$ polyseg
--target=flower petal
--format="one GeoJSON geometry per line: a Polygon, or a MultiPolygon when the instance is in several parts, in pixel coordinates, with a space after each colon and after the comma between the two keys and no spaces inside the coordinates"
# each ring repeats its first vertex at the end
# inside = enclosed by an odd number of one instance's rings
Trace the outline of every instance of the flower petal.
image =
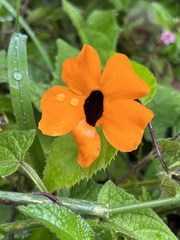
{"type": "Polygon", "coordinates": [[[82,120],[80,120],[78,125],[72,130],[72,133],[75,139],[78,146],[78,163],[82,166],[80,167],[86,168],[90,166],[98,157],[100,153],[101,143],[100,137],[98,133],[96,132],[96,128],[91,126],[88,124],[86,122],[83,118],[82,120]]]}
{"type": "Polygon", "coordinates": [[[99,120],[101,125],[102,125],[105,136],[112,146],[119,150],[123,152],[127,152],[135,150],[141,142],[145,127],[146,127],[153,117],[153,112],[145,107],[139,103],[135,101],[127,100],[120,100],[113,102],[104,104],[104,108],[103,116],[101,120],[99,120]]]}
{"type": "Polygon", "coordinates": [[[60,86],[54,86],[49,89],[49,90],[45,92],[41,101],[41,105],[42,115],[41,121],[39,123],[39,129],[45,134],[51,136],[56,136],[63,135],[71,131],[78,123],[81,117],[84,116],[83,108],[84,100],[85,100],[83,96],[80,96],[73,93],[68,89],[66,87],[60,86]]]}
{"type": "Polygon", "coordinates": [[[77,57],[68,59],[63,62],[62,69],[62,78],[63,80],[67,85],[70,90],[80,95],[84,95],[89,96],[91,92],[91,91],[100,89],[98,84],[100,80],[101,73],[101,69],[100,60],[98,54],[95,49],[88,45],[84,45],[83,48],[80,53],[77,57]]]}
{"type": "Polygon", "coordinates": [[[140,98],[148,94],[150,90],[149,86],[137,75],[136,74],[133,69],[127,56],[123,54],[116,54],[108,60],[108,61],[103,72],[102,77],[100,83],[101,91],[103,92],[104,96],[108,98],[110,102],[111,101],[123,99],[135,99],[140,98]]]}

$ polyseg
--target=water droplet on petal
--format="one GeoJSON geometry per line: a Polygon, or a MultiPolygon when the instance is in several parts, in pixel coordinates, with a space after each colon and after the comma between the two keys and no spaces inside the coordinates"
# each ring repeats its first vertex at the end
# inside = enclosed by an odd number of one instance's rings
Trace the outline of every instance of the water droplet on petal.
{"type": "Polygon", "coordinates": [[[63,92],[59,93],[56,97],[56,100],[61,101],[59,102],[63,102],[66,98],[66,94],[63,92]]]}
{"type": "Polygon", "coordinates": [[[22,80],[23,76],[22,73],[17,71],[18,72],[14,72],[13,77],[14,75],[14,79],[18,81],[22,80]]]}
{"type": "Polygon", "coordinates": [[[77,98],[72,98],[70,102],[71,105],[73,106],[77,106],[79,103],[79,99],[77,98]]]}

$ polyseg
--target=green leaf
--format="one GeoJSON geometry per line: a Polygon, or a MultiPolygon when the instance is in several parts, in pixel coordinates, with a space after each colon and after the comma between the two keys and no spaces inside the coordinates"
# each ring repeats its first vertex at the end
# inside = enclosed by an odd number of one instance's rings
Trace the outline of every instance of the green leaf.
{"type": "Polygon", "coordinates": [[[67,1],[63,1],[62,3],[62,7],[64,11],[68,16],[77,30],[80,37],[82,41],[82,42],[86,43],[88,42],[87,40],[86,33],[85,35],[83,27],[85,26],[83,18],[82,18],[80,9],[77,8],[67,1]]]}
{"type": "Polygon", "coordinates": [[[86,200],[96,201],[98,196],[99,191],[102,186],[102,185],[96,183],[90,179],[89,181],[84,180],[77,184],[73,186],[70,190],[70,196],[68,197],[74,198],[86,200]]]}
{"type": "Polygon", "coordinates": [[[7,148],[10,152],[11,151],[17,160],[22,161],[24,160],[24,157],[26,152],[32,143],[34,139],[35,135],[35,130],[21,131],[15,130],[11,130],[13,131],[6,131],[1,133],[0,136],[0,146],[3,147],[7,148]]]}
{"type": "Polygon", "coordinates": [[[165,173],[163,172],[159,173],[158,172],[158,176],[161,180],[161,185],[160,185],[162,190],[161,197],[161,198],[165,198],[172,197],[176,196],[177,192],[180,192],[180,188],[176,181],[175,181],[169,176],[165,173]]]}
{"type": "Polygon", "coordinates": [[[3,233],[4,232],[0,230],[0,240],[5,240],[5,236],[6,237],[5,235],[7,234],[3,233]]]}
{"type": "Polygon", "coordinates": [[[138,63],[131,61],[132,66],[137,75],[141,78],[149,85],[150,89],[150,93],[146,96],[140,99],[143,105],[145,105],[152,100],[153,97],[156,91],[157,87],[156,79],[154,75],[150,72],[148,68],[138,63]]]}
{"type": "Polygon", "coordinates": [[[174,77],[173,70],[171,64],[167,58],[168,57],[163,57],[165,58],[158,56],[160,57],[155,56],[150,58],[150,62],[154,73],[155,74],[157,79],[160,84],[169,86],[172,82],[174,77]]]}
{"type": "Polygon", "coordinates": [[[106,167],[110,162],[115,155],[117,150],[110,145],[107,141],[101,130],[99,133],[101,138],[101,143],[103,147],[101,150],[100,155],[92,165],[88,168],[83,168],[78,164],[77,159],[77,154],[78,152],[77,145],[71,133],[61,137],[59,137],[54,141],[53,145],[53,149],[47,158],[47,164],[45,168],[44,175],[44,182],[49,191],[53,191],[65,187],[69,188],[76,183],[85,178],[88,179],[95,173],[99,170],[106,167]]]}
{"type": "Polygon", "coordinates": [[[116,22],[116,18],[117,14],[115,10],[108,10],[104,11],[100,10],[94,10],[89,16],[86,21],[86,26],[90,29],[94,29],[92,30],[98,31],[107,36],[108,36],[109,42],[114,46],[113,49],[114,49],[119,32],[120,29],[116,22]]]}
{"type": "MultiPolygon", "coordinates": [[[[14,113],[19,129],[24,130],[29,130],[37,128],[34,116],[31,99],[30,89],[29,85],[28,70],[27,56],[26,45],[27,36],[17,33],[13,33],[9,46],[8,51],[8,77],[12,102],[14,113]]],[[[42,177],[42,172],[44,168],[45,158],[43,150],[41,145],[39,139],[38,135],[36,135],[31,147],[29,151],[32,163],[37,173],[42,177]]]]}
{"type": "MultiPolygon", "coordinates": [[[[173,135],[178,133],[179,131],[180,133],[180,120],[179,122],[180,116],[180,93],[169,87],[158,85],[157,91],[154,97],[150,103],[148,103],[147,107],[151,109],[154,113],[155,116],[152,121],[153,126],[155,130],[155,134],[157,139],[165,138],[166,137],[167,129],[171,129],[173,134],[173,135]]],[[[150,134],[146,132],[146,139],[151,140],[150,134]]]]}
{"type": "MultiPolygon", "coordinates": [[[[177,239],[170,230],[160,218],[150,209],[144,209],[140,210],[136,210],[131,212],[123,213],[112,216],[107,220],[99,223],[102,227],[109,228],[113,229],[116,232],[118,232],[130,238],[142,240],[153,240],[157,239],[170,240],[175,240],[177,239]]],[[[113,183],[109,181],[101,188],[98,199],[99,202],[109,203],[110,208],[120,207],[132,204],[138,203],[139,201],[135,199],[132,195],[127,193],[121,188],[116,187],[113,183]]]]}
{"type": "Polygon", "coordinates": [[[173,140],[163,139],[158,139],[158,143],[161,150],[162,154],[166,154],[169,158],[174,158],[180,151],[180,144],[179,142],[171,141],[173,140]]]}
{"type": "Polygon", "coordinates": [[[35,229],[31,234],[28,239],[29,240],[41,240],[39,239],[48,240],[55,240],[59,239],[55,236],[56,235],[49,230],[50,229],[44,228],[37,228],[39,229],[35,229]]]}
{"type": "Polygon", "coordinates": [[[0,216],[2,216],[0,219],[0,224],[7,223],[5,222],[10,222],[11,220],[12,210],[12,206],[8,206],[6,205],[0,204],[0,216]]]}
{"type": "Polygon", "coordinates": [[[95,183],[91,178],[88,182],[85,178],[84,180],[80,181],[80,183],[78,183],[73,186],[69,189],[65,188],[60,189],[58,192],[58,196],[61,197],[65,197],[79,199],[87,200],[92,201],[97,201],[98,194],[100,189],[103,186],[100,184],[95,183]]]}
{"type": "Polygon", "coordinates": [[[34,129],[36,128],[36,124],[34,118],[30,92],[29,85],[28,70],[27,57],[26,44],[27,36],[22,34],[14,33],[11,38],[11,39],[8,51],[8,77],[9,83],[12,102],[13,107],[17,123],[18,123],[20,130],[34,129]]]}
{"type": "Polygon", "coordinates": [[[117,10],[126,10],[129,4],[130,2],[131,4],[131,0],[120,0],[122,1],[116,0],[110,0],[117,10]]]}
{"type": "Polygon", "coordinates": [[[86,221],[79,216],[74,213],[66,208],[55,204],[45,204],[41,205],[29,205],[28,207],[22,206],[19,207],[19,210],[25,214],[29,216],[38,220],[53,232],[56,233],[56,234],[59,239],[66,240],[80,240],[84,239],[88,240],[92,240],[94,239],[94,235],[92,230],[86,221]]]}
{"type": "Polygon", "coordinates": [[[85,22],[84,31],[88,40],[88,42],[87,43],[91,45],[97,50],[99,54],[101,59],[101,63],[104,68],[105,64],[111,55],[111,51],[116,51],[116,48],[118,37],[121,31],[120,27],[117,25],[116,18],[117,14],[115,10],[108,10],[104,11],[100,10],[94,10],[89,16],[85,22]]]}
{"type": "Polygon", "coordinates": [[[6,58],[6,54],[5,50],[1,51],[0,52],[0,83],[7,82],[8,77],[7,74],[7,67],[6,58]]]}
{"type": "MultiPolygon", "coordinates": [[[[178,169],[180,165],[179,156],[180,158],[180,142],[176,142],[169,139],[158,139],[158,143],[162,153],[167,166],[169,167],[170,171],[172,171],[175,175],[179,175],[178,170],[178,169]]],[[[157,175],[157,173],[164,171],[164,169],[159,159],[156,157],[157,158],[153,159],[146,170],[146,175],[145,173],[146,179],[151,179],[152,177],[157,175]]]]}
{"type": "Polygon", "coordinates": [[[111,55],[111,51],[115,51],[118,39],[119,33],[120,35],[121,30],[116,21],[117,12],[114,10],[108,10],[104,11],[100,10],[96,10],[92,11],[92,12],[87,19],[83,19],[83,18],[79,9],[75,7],[67,1],[63,1],[63,9],[69,17],[73,24],[77,30],[78,34],[80,37],[82,43],[89,44],[97,50],[100,56],[103,68],[105,64],[111,55]]]}
{"type": "Polygon", "coordinates": [[[11,174],[17,170],[19,165],[17,159],[12,153],[10,150],[4,147],[0,146],[0,159],[1,159],[0,161],[2,165],[1,164],[0,171],[0,176],[7,176],[11,174]]]}
{"type": "Polygon", "coordinates": [[[173,21],[172,16],[169,11],[170,10],[166,8],[161,4],[157,2],[152,2],[151,5],[156,12],[157,16],[157,23],[158,23],[163,26],[164,29],[169,29],[169,27],[173,25],[173,21]]]}
{"type": "Polygon", "coordinates": [[[98,240],[116,240],[116,238],[113,238],[112,234],[111,233],[110,229],[103,229],[100,227],[99,226],[99,221],[90,220],[89,223],[92,224],[93,228],[93,230],[95,233],[95,239],[98,240]],[[93,223],[98,222],[95,224],[93,223]]]}
{"type": "MultiPolygon", "coordinates": [[[[86,21],[86,25],[85,28],[87,29],[91,29],[95,31],[100,32],[105,36],[108,36],[109,43],[111,47],[110,48],[111,50],[115,50],[116,45],[118,36],[120,32],[120,28],[117,24],[116,19],[117,14],[115,10],[108,10],[104,11],[100,10],[94,10],[89,16],[86,21]]],[[[103,49],[103,46],[102,47],[103,49]]]]}
{"type": "Polygon", "coordinates": [[[0,110],[7,112],[13,113],[13,111],[11,99],[9,95],[2,95],[4,96],[0,96],[0,110]]]}
{"type": "Polygon", "coordinates": [[[19,161],[23,161],[25,156],[25,154],[28,149],[32,143],[34,139],[35,135],[35,130],[24,131],[20,131],[15,130],[11,131],[7,131],[0,133],[0,163],[1,161],[0,174],[2,176],[7,176],[16,171],[19,165],[18,164],[19,161]]]}
{"type": "Polygon", "coordinates": [[[38,110],[40,110],[40,102],[43,95],[46,90],[49,90],[47,89],[51,87],[50,86],[46,84],[42,84],[32,83],[31,85],[30,83],[31,95],[31,99],[33,103],[38,110]]]}

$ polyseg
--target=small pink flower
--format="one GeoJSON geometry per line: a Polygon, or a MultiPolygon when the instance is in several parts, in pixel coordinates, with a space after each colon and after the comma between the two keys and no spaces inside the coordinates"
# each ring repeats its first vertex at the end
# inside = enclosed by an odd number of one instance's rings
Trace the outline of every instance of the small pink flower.
{"type": "Polygon", "coordinates": [[[168,31],[164,31],[164,33],[163,31],[160,38],[162,42],[166,45],[168,45],[175,42],[175,34],[172,32],[168,31]]]}

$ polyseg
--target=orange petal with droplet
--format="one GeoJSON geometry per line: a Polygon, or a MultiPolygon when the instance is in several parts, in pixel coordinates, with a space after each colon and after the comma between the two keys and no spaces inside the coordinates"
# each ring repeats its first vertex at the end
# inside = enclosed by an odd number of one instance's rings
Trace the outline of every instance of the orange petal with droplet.
{"type": "Polygon", "coordinates": [[[42,117],[39,123],[39,129],[45,134],[51,136],[56,136],[63,135],[71,131],[78,123],[80,119],[84,114],[83,107],[85,99],[83,96],[76,95],[67,88],[62,86],[53,86],[55,87],[51,87],[48,91],[46,91],[42,98],[41,103],[42,117]]]}
{"type": "Polygon", "coordinates": [[[91,126],[90,125],[86,123],[85,119],[81,119],[78,124],[72,131],[72,133],[75,139],[78,146],[78,163],[82,166],[80,167],[86,168],[90,166],[98,157],[100,153],[101,146],[101,142],[99,134],[96,132],[96,128],[91,126]]]}

